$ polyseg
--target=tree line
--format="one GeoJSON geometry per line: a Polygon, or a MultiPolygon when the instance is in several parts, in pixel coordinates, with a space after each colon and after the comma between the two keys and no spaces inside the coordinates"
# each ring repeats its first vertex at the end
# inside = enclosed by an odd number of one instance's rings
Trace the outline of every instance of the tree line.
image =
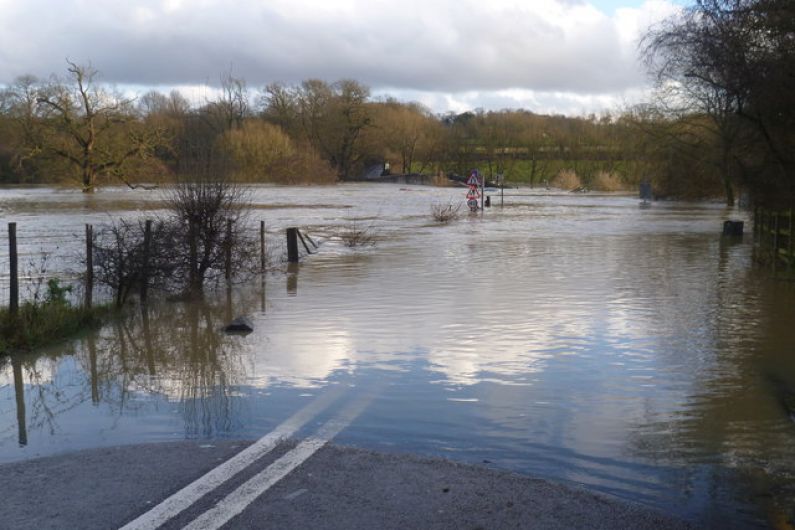
{"type": "Polygon", "coordinates": [[[641,49],[657,84],[654,101],[610,113],[577,117],[538,114],[524,110],[480,111],[438,115],[419,104],[372,97],[368,87],[354,80],[326,81],[310,79],[294,85],[277,83],[253,90],[230,72],[221,75],[219,95],[194,106],[177,90],[166,94],[152,91],[133,100],[102,86],[93,67],[69,62],[64,76],[43,80],[23,75],[0,92],[0,183],[78,182],[87,192],[102,184],[142,185],[162,182],[212,168],[242,182],[331,183],[361,176],[367,169],[388,163],[395,173],[464,174],[476,166],[491,180],[502,174],[507,182],[601,189],[634,189],[640,181],[651,181],[658,196],[687,198],[720,197],[733,205],[739,189],[747,191],[758,201],[790,200],[794,193],[795,149],[795,43],[793,37],[795,6],[786,0],[697,0],[695,4],[648,32],[641,49]]]}
{"type": "Polygon", "coordinates": [[[612,179],[612,185],[632,189],[640,179],[657,179],[661,193],[687,194],[686,186],[678,187],[659,165],[665,158],[650,147],[665,140],[651,135],[661,127],[665,118],[629,111],[616,115],[576,117],[541,115],[524,110],[480,111],[436,115],[418,103],[372,98],[368,87],[351,79],[331,83],[312,78],[296,85],[272,84],[252,92],[243,80],[226,73],[221,78],[219,96],[195,107],[178,90],[165,94],[153,90],[135,99],[113,92],[98,82],[98,72],[90,66],[68,63],[67,76],[44,81],[24,75],[0,92],[0,183],[76,182],[89,192],[98,185],[124,184],[135,187],[169,180],[213,168],[243,182],[306,183],[330,183],[358,177],[369,168],[388,163],[395,173],[452,174],[464,175],[477,166],[491,180],[502,174],[508,182],[536,185],[552,181],[567,172],[576,176],[576,183],[591,186],[612,179]]]}

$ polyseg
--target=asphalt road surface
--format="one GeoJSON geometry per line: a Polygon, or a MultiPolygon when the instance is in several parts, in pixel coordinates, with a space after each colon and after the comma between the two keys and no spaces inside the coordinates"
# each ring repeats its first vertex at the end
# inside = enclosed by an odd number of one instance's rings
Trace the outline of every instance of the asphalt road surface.
{"type": "Polygon", "coordinates": [[[262,448],[248,442],[199,443],[185,442],[104,448],[0,466],[0,527],[12,529],[205,528],[343,529],[362,528],[484,529],[515,528],[561,529],[588,528],[679,529],[691,526],[652,510],[586,491],[493,469],[407,455],[383,454],[325,444],[321,437],[297,441],[280,441],[262,455],[262,448]]]}

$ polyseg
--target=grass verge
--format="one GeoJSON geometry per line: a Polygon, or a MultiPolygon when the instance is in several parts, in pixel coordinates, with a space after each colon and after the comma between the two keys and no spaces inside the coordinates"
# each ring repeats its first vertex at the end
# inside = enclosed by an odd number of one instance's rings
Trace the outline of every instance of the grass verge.
{"type": "Polygon", "coordinates": [[[30,351],[67,338],[89,328],[98,326],[110,310],[109,306],[97,306],[89,309],[81,307],[75,307],[65,303],[46,302],[38,304],[30,302],[26,302],[20,306],[17,314],[13,316],[8,308],[0,308],[0,356],[15,353],[30,351]]]}

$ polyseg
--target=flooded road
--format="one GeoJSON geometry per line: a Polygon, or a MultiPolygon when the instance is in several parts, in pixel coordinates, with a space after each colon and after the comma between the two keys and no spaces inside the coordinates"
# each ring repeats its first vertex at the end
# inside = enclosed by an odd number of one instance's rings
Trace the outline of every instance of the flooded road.
{"type": "MultiPolygon", "coordinates": [[[[750,234],[740,244],[720,240],[722,220],[747,216],[715,204],[658,203],[640,209],[636,198],[511,190],[502,209],[497,195],[484,215],[467,215],[446,226],[432,222],[431,204],[463,200],[462,190],[399,185],[347,185],[305,188],[257,188],[253,196],[252,227],[264,219],[277,271],[214,293],[203,303],[160,302],[107,325],[102,329],[30,356],[0,361],[0,463],[90,447],[183,439],[258,439],[327,387],[337,386],[352,398],[360,388],[377,389],[375,399],[356,421],[338,436],[339,443],[380,450],[436,455],[528,473],[609,493],[713,526],[779,524],[795,514],[795,426],[787,407],[795,391],[795,288],[752,266],[750,234]],[[301,226],[323,244],[296,268],[281,266],[284,227],[301,226]],[[335,235],[357,223],[377,236],[376,246],[348,249],[335,235]],[[256,331],[246,336],[224,336],[218,329],[240,313],[250,315],[256,331]]],[[[109,189],[88,198],[76,191],[18,189],[0,191],[0,218],[17,222],[24,257],[33,261],[43,250],[52,252],[51,271],[80,269],[74,259],[85,222],[101,225],[113,218],[157,215],[162,205],[156,193],[109,189]]],[[[7,277],[6,243],[0,251],[0,295],[7,277]]]]}

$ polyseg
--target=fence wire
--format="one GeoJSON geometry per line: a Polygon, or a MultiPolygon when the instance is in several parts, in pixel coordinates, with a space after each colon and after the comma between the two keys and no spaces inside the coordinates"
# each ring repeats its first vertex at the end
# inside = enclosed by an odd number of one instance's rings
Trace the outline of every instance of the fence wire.
{"type": "MultiPolygon", "coordinates": [[[[85,293],[86,263],[86,239],[85,224],[74,223],[68,226],[52,227],[43,227],[35,221],[26,224],[25,220],[17,222],[16,230],[19,288],[19,303],[43,301],[47,294],[47,285],[50,280],[56,280],[59,287],[68,289],[67,298],[73,304],[83,303],[85,293]]],[[[268,268],[277,268],[287,262],[287,254],[284,228],[265,228],[265,244],[266,264],[268,268]]],[[[10,253],[7,227],[3,227],[3,232],[0,238],[0,307],[9,306],[11,293],[10,276],[10,253]]],[[[243,230],[247,240],[257,247],[255,263],[260,263],[260,221],[245,223],[243,230]]],[[[113,302],[113,292],[106,286],[96,283],[92,292],[94,304],[113,302]]],[[[300,230],[321,242],[328,238],[328,234],[310,230],[300,230]]],[[[92,224],[95,237],[111,224],[103,224],[92,224]]],[[[304,257],[307,253],[303,245],[299,245],[299,254],[304,257]]],[[[315,251],[314,246],[307,241],[311,251],[315,251]]]]}

